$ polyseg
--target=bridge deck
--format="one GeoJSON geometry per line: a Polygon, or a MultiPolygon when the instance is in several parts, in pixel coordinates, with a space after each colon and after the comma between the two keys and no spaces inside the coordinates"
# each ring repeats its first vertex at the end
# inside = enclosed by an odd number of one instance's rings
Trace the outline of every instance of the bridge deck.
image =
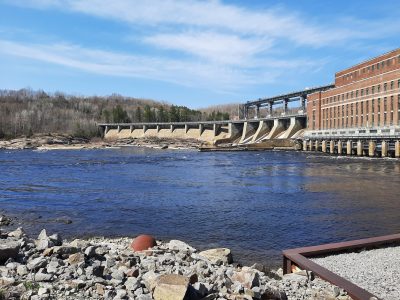
{"type": "Polygon", "coordinates": [[[230,123],[235,123],[235,124],[247,122],[255,122],[272,120],[277,119],[287,119],[293,117],[306,117],[306,113],[298,113],[294,114],[287,114],[278,116],[274,116],[262,118],[250,119],[233,120],[215,121],[198,121],[192,122],[194,121],[186,122],[149,122],[127,123],[100,123],[96,125],[103,127],[106,126],[124,126],[122,127],[129,126],[155,126],[159,125],[163,126],[170,125],[176,126],[191,125],[211,125],[215,124],[220,125],[226,125],[230,123]]]}
{"type": "Polygon", "coordinates": [[[248,107],[251,106],[255,106],[265,104],[272,102],[275,104],[277,104],[284,101],[284,99],[288,99],[300,97],[320,91],[324,91],[335,87],[334,83],[329,85],[315,87],[299,91],[292,92],[285,94],[274,96],[273,97],[261,98],[257,100],[253,101],[248,101],[243,105],[248,107]]]}

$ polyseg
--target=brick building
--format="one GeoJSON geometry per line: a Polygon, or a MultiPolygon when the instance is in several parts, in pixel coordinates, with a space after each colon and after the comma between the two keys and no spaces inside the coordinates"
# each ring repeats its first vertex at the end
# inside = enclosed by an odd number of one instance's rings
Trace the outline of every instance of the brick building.
{"type": "Polygon", "coordinates": [[[309,95],[307,99],[307,108],[308,130],[322,130],[352,128],[380,128],[400,125],[400,48],[364,62],[347,69],[340,71],[335,74],[335,87],[323,92],[319,92],[309,95]]]}

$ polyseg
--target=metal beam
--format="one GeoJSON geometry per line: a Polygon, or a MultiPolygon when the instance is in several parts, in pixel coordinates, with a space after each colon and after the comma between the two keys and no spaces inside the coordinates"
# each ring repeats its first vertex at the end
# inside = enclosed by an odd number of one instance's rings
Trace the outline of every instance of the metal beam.
{"type": "Polygon", "coordinates": [[[305,97],[309,94],[310,94],[321,91],[325,91],[331,89],[335,87],[336,86],[332,84],[330,85],[315,87],[299,91],[292,92],[285,94],[275,96],[266,98],[261,98],[257,100],[253,101],[248,101],[244,104],[246,107],[260,105],[266,105],[271,101],[275,103],[273,104],[283,103],[287,97],[289,102],[294,100],[289,100],[294,98],[305,97]]]}

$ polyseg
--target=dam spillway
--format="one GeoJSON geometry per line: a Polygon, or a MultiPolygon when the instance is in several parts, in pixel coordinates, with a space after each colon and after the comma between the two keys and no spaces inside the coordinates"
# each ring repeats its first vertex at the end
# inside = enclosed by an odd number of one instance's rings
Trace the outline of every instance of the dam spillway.
{"type": "Polygon", "coordinates": [[[97,124],[100,130],[103,138],[107,140],[130,138],[143,138],[147,137],[166,138],[195,139],[213,145],[217,145],[223,143],[230,143],[234,145],[243,145],[260,143],[274,139],[288,139],[297,138],[306,125],[306,117],[304,113],[285,115],[266,118],[237,120],[217,121],[181,122],[168,122],[164,123],[160,122],[136,123],[107,123],[97,124]]]}

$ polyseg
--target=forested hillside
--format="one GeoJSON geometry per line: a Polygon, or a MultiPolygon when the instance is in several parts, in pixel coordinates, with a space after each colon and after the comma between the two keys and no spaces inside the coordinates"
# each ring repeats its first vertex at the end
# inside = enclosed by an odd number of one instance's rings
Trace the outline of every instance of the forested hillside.
{"type": "Polygon", "coordinates": [[[11,138],[24,135],[29,136],[36,133],[65,133],[81,137],[93,137],[99,134],[95,123],[106,122],[168,122],[211,120],[223,120],[231,118],[228,113],[221,111],[206,111],[193,110],[183,106],[177,106],[167,103],[144,99],[138,99],[115,94],[103,97],[97,96],[88,97],[68,95],[61,93],[48,94],[43,91],[33,91],[29,89],[22,89],[17,91],[9,90],[0,90],[0,138],[11,138]]]}

